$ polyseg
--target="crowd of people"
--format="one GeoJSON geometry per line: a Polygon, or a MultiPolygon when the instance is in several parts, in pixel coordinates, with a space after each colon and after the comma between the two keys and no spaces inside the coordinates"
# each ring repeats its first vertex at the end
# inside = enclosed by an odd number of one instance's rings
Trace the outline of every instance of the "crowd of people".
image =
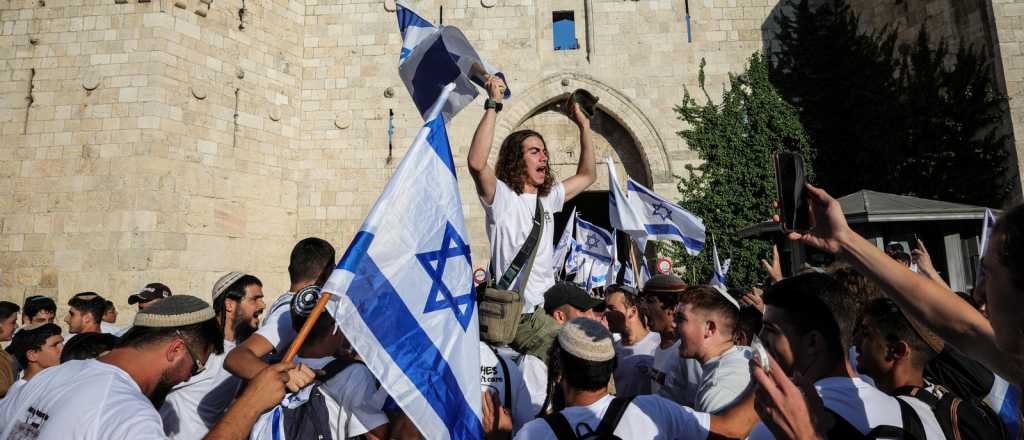
{"type": "MultiPolygon", "coordinates": [[[[922,242],[912,257],[885,252],[850,230],[837,201],[819,188],[807,186],[814,226],[809,233],[790,233],[788,238],[836,255],[837,263],[783,277],[777,250],[766,266],[766,288],[724,290],[722,286],[690,285],[672,274],[657,274],[638,287],[614,283],[593,292],[555,278],[553,214],[597,180],[588,116],[576,105],[568,113],[579,129],[581,143],[577,173],[558,183],[549,167],[546,143],[538,132],[520,130],[503,141],[494,168],[488,162],[504,90],[503,82],[490,78],[484,115],[473,137],[467,162],[486,216],[492,273],[502,274],[517,260],[530,236],[540,243],[511,287],[523,300],[514,342],[480,338],[481,421],[486,438],[546,439],[599,438],[645,439],[768,438],[809,439],[1021,439],[1020,395],[1010,396],[1010,407],[993,408],[990,399],[993,389],[1024,385],[1024,323],[1014,311],[1024,300],[1024,206],[1009,208],[996,224],[973,295],[953,293],[932,266],[922,242]]],[[[138,309],[130,328],[116,328],[117,307],[94,291],[71,296],[64,320],[70,339],[56,323],[57,305],[53,298],[31,295],[21,305],[0,301],[0,341],[10,341],[0,357],[0,439],[380,439],[421,437],[414,423],[388,395],[328,313],[311,320],[302,298],[323,285],[338,263],[334,246],[314,236],[295,243],[287,267],[291,285],[267,309],[261,279],[245,272],[224,273],[204,296],[176,294],[159,281],[147,285],[128,299],[138,309]],[[305,324],[310,329],[292,363],[281,360],[305,324]]]]}

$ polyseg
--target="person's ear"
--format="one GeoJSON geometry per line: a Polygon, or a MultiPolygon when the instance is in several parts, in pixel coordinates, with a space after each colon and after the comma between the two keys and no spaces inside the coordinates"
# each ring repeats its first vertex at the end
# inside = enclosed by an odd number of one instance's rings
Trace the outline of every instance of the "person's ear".
{"type": "Polygon", "coordinates": [[[827,356],[827,347],[824,336],[818,330],[812,330],[805,334],[801,339],[801,344],[802,344],[808,359],[819,356],[827,356]]]}
{"type": "Polygon", "coordinates": [[[26,351],[26,359],[30,362],[37,362],[38,358],[39,350],[31,349],[27,350],[26,351]]]}
{"type": "Polygon", "coordinates": [[[718,323],[713,320],[706,320],[705,322],[706,324],[704,332],[704,338],[709,339],[715,335],[719,333],[718,323]]]}
{"type": "Polygon", "coordinates": [[[910,345],[903,341],[896,341],[887,343],[887,358],[889,358],[893,361],[897,361],[901,359],[909,359],[911,351],[910,345]]]}
{"type": "Polygon", "coordinates": [[[179,338],[174,338],[167,346],[165,350],[165,357],[167,362],[172,364],[175,363],[178,358],[182,356],[187,356],[187,352],[183,341],[179,338]]]}
{"type": "Polygon", "coordinates": [[[234,299],[225,298],[224,304],[225,308],[225,312],[229,313],[233,313],[237,304],[237,303],[234,299]]]}
{"type": "Polygon", "coordinates": [[[557,321],[563,323],[567,321],[567,317],[563,311],[561,310],[554,310],[552,313],[552,318],[553,318],[557,321]]]}

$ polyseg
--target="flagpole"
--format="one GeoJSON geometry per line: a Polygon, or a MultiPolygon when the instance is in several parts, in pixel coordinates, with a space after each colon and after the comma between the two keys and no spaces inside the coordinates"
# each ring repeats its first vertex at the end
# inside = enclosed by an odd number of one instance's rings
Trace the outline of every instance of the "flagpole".
{"type": "Polygon", "coordinates": [[[320,298],[304,323],[296,337],[289,347],[284,358],[283,362],[287,363],[291,363],[302,345],[314,326],[320,315],[324,310],[332,295],[330,292],[322,292],[320,298]]]}
{"type": "Polygon", "coordinates": [[[629,240],[629,254],[632,267],[632,270],[634,274],[634,281],[638,289],[641,287],[641,279],[639,275],[636,254],[635,256],[634,243],[631,237],[629,240]]]}

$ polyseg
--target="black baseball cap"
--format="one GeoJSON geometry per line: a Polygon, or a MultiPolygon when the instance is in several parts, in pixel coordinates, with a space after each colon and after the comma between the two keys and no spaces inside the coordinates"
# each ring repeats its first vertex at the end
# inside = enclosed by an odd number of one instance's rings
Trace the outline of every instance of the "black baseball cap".
{"type": "Polygon", "coordinates": [[[129,304],[144,303],[154,300],[168,297],[172,295],[171,290],[165,285],[161,283],[150,283],[137,293],[129,296],[128,301],[129,304]]]}
{"type": "Polygon", "coordinates": [[[557,283],[545,292],[544,297],[544,308],[546,313],[551,314],[553,310],[567,304],[581,311],[586,311],[594,308],[604,302],[599,299],[590,296],[582,289],[574,284],[565,282],[557,283]]]}

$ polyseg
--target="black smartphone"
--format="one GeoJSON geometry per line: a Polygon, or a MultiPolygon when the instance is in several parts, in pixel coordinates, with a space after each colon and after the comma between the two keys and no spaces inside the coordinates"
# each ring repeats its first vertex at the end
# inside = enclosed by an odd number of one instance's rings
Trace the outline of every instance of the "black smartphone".
{"type": "Polygon", "coordinates": [[[799,154],[787,151],[782,151],[774,154],[774,163],[779,200],[780,218],[782,227],[785,232],[797,232],[801,233],[809,231],[813,226],[806,194],[804,161],[799,154]]]}

